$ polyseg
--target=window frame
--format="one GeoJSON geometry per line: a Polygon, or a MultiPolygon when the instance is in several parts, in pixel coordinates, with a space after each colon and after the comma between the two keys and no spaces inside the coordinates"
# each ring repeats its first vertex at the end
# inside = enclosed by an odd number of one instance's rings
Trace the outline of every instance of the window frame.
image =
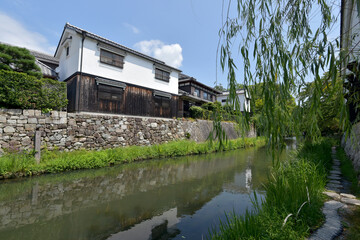
{"type": "Polygon", "coordinates": [[[162,81],[169,82],[170,80],[170,72],[169,72],[157,67],[155,67],[155,79],[161,80],[162,81]]]}
{"type": "Polygon", "coordinates": [[[106,49],[100,48],[100,61],[101,63],[116,67],[122,69],[123,69],[124,65],[124,59],[125,57],[119,54],[113,52],[106,49]],[[102,53],[111,54],[109,55],[119,57],[119,59],[117,60],[112,57],[112,58],[104,56],[102,53]],[[114,61],[119,61],[119,64],[114,63],[114,61]],[[112,61],[103,61],[106,59],[110,60],[112,61]]]}

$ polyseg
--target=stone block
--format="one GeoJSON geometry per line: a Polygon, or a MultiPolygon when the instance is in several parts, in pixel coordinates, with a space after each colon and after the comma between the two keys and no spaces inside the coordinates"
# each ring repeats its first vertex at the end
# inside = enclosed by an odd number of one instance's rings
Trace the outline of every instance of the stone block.
{"type": "Polygon", "coordinates": [[[36,127],[36,124],[25,124],[25,130],[28,131],[35,131],[36,127]]]}
{"type": "Polygon", "coordinates": [[[10,115],[21,115],[22,114],[22,110],[20,109],[4,109],[5,112],[10,115]]]}
{"type": "Polygon", "coordinates": [[[76,124],[76,121],[73,119],[69,119],[68,124],[68,125],[73,126],[77,125],[76,124]]]}
{"type": "Polygon", "coordinates": [[[38,123],[37,118],[28,118],[28,123],[31,124],[37,124],[38,123]]]}
{"type": "Polygon", "coordinates": [[[14,133],[15,132],[15,128],[10,126],[7,126],[3,129],[4,133],[14,133]]]}
{"type": "Polygon", "coordinates": [[[9,125],[15,125],[16,124],[16,120],[10,120],[10,119],[5,122],[9,125]]]}
{"type": "Polygon", "coordinates": [[[45,124],[46,122],[46,120],[44,119],[38,119],[38,123],[41,124],[45,124]]]}
{"type": "Polygon", "coordinates": [[[56,118],[60,117],[59,116],[59,112],[57,111],[51,111],[51,117],[56,118]]]}
{"type": "Polygon", "coordinates": [[[26,116],[34,116],[35,115],[35,111],[31,109],[26,109],[28,110],[23,110],[23,115],[26,116]]]}
{"type": "Polygon", "coordinates": [[[0,123],[6,123],[6,116],[0,115],[0,123]]]}
{"type": "Polygon", "coordinates": [[[18,119],[17,122],[17,124],[24,124],[28,123],[27,119],[18,119]]]}
{"type": "Polygon", "coordinates": [[[67,116],[67,112],[65,111],[60,111],[59,114],[60,118],[66,118],[67,116]]]}
{"type": "Polygon", "coordinates": [[[60,124],[66,124],[67,122],[67,118],[65,117],[61,117],[59,123],[60,124]]]}
{"type": "Polygon", "coordinates": [[[35,116],[41,116],[41,110],[35,110],[34,113],[35,116]]]}
{"type": "Polygon", "coordinates": [[[121,125],[121,129],[124,130],[128,129],[127,128],[127,125],[121,125]]]}

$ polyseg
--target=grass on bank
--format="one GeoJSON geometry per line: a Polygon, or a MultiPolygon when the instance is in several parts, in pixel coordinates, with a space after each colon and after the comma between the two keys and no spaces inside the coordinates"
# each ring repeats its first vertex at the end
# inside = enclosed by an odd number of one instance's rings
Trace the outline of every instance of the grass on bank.
{"type": "Polygon", "coordinates": [[[351,182],[351,192],[357,196],[358,197],[360,197],[360,187],[358,183],[358,172],[355,170],[351,161],[347,156],[343,148],[338,148],[337,151],[336,155],[339,160],[340,160],[341,164],[341,166],[340,166],[342,174],[345,178],[347,180],[350,182],[351,182]]]}
{"type": "Polygon", "coordinates": [[[219,230],[212,229],[209,234],[208,239],[227,239],[225,240],[237,239],[303,239],[308,236],[311,230],[320,225],[323,219],[321,208],[323,205],[324,197],[322,193],[325,187],[327,174],[331,166],[331,144],[327,139],[317,144],[304,144],[298,151],[294,157],[280,163],[278,167],[272,169],[270,174],[268,183],[265,184],[266,196],[260,204],[255,194],[253,201],[254,209],[252,212],[248,212],[243,216],[239,216],[232,214],[227,216],[227,221],[220,223],[219,230]]]}
{"type": "MultiPolygon", "coordinates": [[[[0,157],[0,175],[6,178],[39,174],[44,173],[53,173],[71,170],[84,169],[90,169],[104,167],[122,163],[127,163],[139,160],[170,157],[181,156],[196,154],[210,153],[219,151],[218,144],[200,143],[184,140],[182,141],[176,141],[164,144],[148,146],[133,146],[102,150],[98,151],[92,150],[80,150],[69,152],[51,151],[43,150],[41,154],[41,160],[40,164],[36,164],[33,153],[13,153],[0,157]]],[[[265,138],[238,138],[240,139],[230,140],[226,144],[223,150],[229,150],[257,146],[265,146],[265,138]]]]}
{"type": "MultiPolygon", "coordinates": [[[[360,188],[358,180],[358,172],[354,168],[351,160],[347,156],[343,148],[338,148],[336,154],[342,165],[340,166],[343,177],[351,183],[351,193],[355,195],[358,199],[360,196],[360,188]]],[[[351,213],[349,213],[344,216],[347,223],[349,223],[345,225],[344,235],[344,239],[360,239],[360,208],[358,207],[351,213]]]]}

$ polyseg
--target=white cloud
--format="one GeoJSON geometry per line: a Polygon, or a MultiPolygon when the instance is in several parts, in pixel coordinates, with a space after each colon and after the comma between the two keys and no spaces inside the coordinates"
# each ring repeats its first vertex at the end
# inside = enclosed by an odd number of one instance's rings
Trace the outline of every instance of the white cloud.
{"type": "Polygon", "coordinates": [[[128,28],[135,34],[141,33],[140,32],[140,30],[136,27],[132,25],[127,23],[123,23],[124,26],[128,28]]]}
{"type": "Polygon", "coordinates": [[[0,42],[2,42],[17,46],[24,47],[29,49],[43,52],[47,53],[52,54],[54,53],[53,49],[57,47],[55,47],[50,45],[48,41],[44,36],[39,33],[30,31],[25,28],[20,22],[1,12],[0,13],[0,42]]]}
{"type": "Polygon", "coordinates": [[[178,44],[173,44],[167,45],[162,42],[163,41],[157,40],[151,40],[149,41],[142,41],[135,44],[135,48],[142,52],[142,53],[146,54],[163,61],[167,64],[174,67],[179,68],[182,64],[183,59],[182,52],[182,47],[178,44]]]}

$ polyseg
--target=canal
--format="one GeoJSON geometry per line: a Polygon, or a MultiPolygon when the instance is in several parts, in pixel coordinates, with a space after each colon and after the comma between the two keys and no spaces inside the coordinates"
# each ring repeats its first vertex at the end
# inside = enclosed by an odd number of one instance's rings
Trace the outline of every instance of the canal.
{"type": "Polygon", "coordinates": [[[210,227],[217,227],[219,219],[225,220],[225,212],[245,213],[246,209],[252,209],[251,196],[255,191],[261,198],[265,193],[262,187],[262,183],[266,182],[272,158],[266,154],[266,150],[253,148],[219,153],[139,162],[103,169],[82,171],[0,182],[0,238],[9,240],[14,239],[47,239],[112,239],[205,239],[210,227]]]}

